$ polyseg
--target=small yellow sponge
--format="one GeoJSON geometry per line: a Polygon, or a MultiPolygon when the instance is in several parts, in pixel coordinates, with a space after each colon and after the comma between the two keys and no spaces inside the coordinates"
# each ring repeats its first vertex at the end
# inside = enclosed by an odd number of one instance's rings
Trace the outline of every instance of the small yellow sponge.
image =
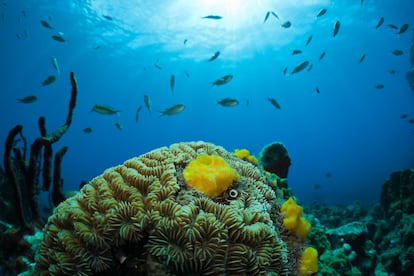
{"type": "Polygon", "coordinates": [[[238,181],[240,177],[236,170],[231,167],[222,157],[213,155],[201,155],[189,163],[184,170],[183,173],[184,178],[187,185],[209,196],[220,196],[234,181],[238,181]]]}
{"type": "Polygon", "coordinates": [[[302,214],[302,207],[295,202],[291,196],[281,207],[281,212],[285,212],[285,216],[283,220],[283,223],[286,229],[295,233],[302,238],[305,239],[311,228],[310,224],[302,214]]]}
{"type": "Polygon", "coordinates": [[[250,152],[246,149],[235,149],[234,152],[235,155],[241,159],[248,161],[256,165],[258,164],[258,160],[257,159],[254,155],[250,155],[250,152]]]}
{"type": "Polygon", "coordinates": [[[316,249],[312,247],[307,247],[304,251],[302,255],[301,260],[299,271],[299,276],[307,276],[315,274],[318,270],[318,253],[316,249]]]}

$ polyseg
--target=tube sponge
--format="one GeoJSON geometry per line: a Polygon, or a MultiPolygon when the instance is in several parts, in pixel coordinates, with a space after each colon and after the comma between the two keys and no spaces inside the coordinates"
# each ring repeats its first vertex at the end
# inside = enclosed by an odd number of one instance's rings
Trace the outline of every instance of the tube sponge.
{"type": "Polygon", "coordinates": [[[295,202],[291,196],[281,207],[281,212],[285,212],[285,216],[283,220],[283,223],[286,229],[295,233],[302,238],[305,239],[310,230],[311,226],[310,224],[302,214],[302,207],[295,202]]]}
{"type": "Polygon", "coordinates": [[[240,176],[235,169],[232,168],[222,157],[213,155],[201,155],[189,163],[184,170],[183,173],[184,178],[187,185],[209,196],[219,196],[235,181],[240,180],[240,176]]]}
{"type": "Polygon", "coordinates": [[[306,276],[315,274],[318,270],[318,253],[316,249],[312,247],[307,247],[304,251],[302,255],[299,271],[299,276],[306,276]]]}

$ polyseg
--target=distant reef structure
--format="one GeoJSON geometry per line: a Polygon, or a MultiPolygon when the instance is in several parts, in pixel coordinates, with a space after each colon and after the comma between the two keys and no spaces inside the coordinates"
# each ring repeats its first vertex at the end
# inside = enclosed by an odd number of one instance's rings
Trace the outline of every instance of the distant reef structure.
{"type": "Polygon", "coordinates": [[[406,169],[399,171],[393,172],[390,177],[383,185],[379,203],[369,210],[365,210],[357,203],[345,208],[323,206],[316,203],[305,209],[308,214],[312,214],[309,219],[313,226],[308,238],[309,243],[316,248],[320,254],[318,275],[410,275],[414,275],[414,198],[412,194],[414,187],[414,169],[406,169]]]}
{"type": "Polygon", "coordinates": [[[61,161],[69,147],[65,146],[57,151],[53,160],[52,145],[61,139],[71,125],[73,113],[76,103],[78,89],[74,73],[70,73],[70,82],[72,87],[67,116],[63,125],[51,133],[47,131],[45,117],[40,117],[38,123],[40,135],[31,145],[29,151],[26,138],[23,134],[23,125],[17,125],[11,129],[6,139],[3,159],[4,163],[4,169],[0,167],[0,275],[14,275],[26,269],[29,263],[34,261],[34,256],[30,242],[24,239],[24,235],[32,235],[38,237],[35,232],[44,227],[45,223],[53,208],[66,199],[63,193],[63,180],[61,176],[61,161]],[[49,192],[50,204],[48,212],[43,210],[47,208],[39,208],[37,197],[41,191],[49,192]],[[43,181],[41,186],[38,180],[41,173],[43,181]],[[27,160],[27,152],[30,152],[27,160]],[[54,166],[51,165],[54,160],[54,166]]]}
{"type": "Polygon", "coordinates": [[[414,93],[414,28],[412,31],[412,44],[410,50],[410,63],[411,65],[407,73],[406,72],[406,77],[410,87],[414,93]]]}
{"type": "Polygon", "coordinates": [[[255,163],[242,159],[221,147],[210,143],[200,142],[183,142],[160,148],[126,161],[121,165],[107,169],[102,175],[96,177],[83,187],[78,194],[61,203],[49,219],[44,231],[44,240],[40,247],[35,272],[44,275],[240,275],[313,275],[317,270],[317,250],[306,246],[306,237],[311,227],[302,214],[302,209],[293,199],[289,200],[290,205],[284,203],[277,189],[255,163]]]}

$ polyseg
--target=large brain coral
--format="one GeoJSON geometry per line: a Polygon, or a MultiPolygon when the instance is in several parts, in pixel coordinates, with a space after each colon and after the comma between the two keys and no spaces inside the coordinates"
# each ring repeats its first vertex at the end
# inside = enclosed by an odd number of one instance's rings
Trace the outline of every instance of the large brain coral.
{"type": "Polygon", "coordinates": [[[227,275],[239,275],[243,274],[260,275],[270,272],[280,275],[296,274],[303,247],[303,240],[284,230],[278,196],[257,167],[212,144],[201,142],[172,144],[169,148],[163,147],[126,161],[121,165],[108,169],[82,188],[78,194],[60,204],[49,219],[44,231],[44,241],[40,248],[36,268],[37,273],[44,275],[227,275]],[[220,155],[241,177],[226,189],[220,196],[210,197],[186,185],[182,173],[183,169],[198,155],[220,155]]]}

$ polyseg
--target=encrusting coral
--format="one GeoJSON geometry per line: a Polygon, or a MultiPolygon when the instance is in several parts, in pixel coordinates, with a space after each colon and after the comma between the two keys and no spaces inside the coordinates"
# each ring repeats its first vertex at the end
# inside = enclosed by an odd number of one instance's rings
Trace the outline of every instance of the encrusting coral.
{"type": "Polygon", "coordinates": [[[40,247],[36,268],[37,273],[44,275],[118,275],[243,275],[262,275],[270,272],[276,275],[293,275],[298,273],[305,241],[284,228],[279,196],[258,167],[213,144],[203,142],[176,143],[168,147],[163,147],[126,161],[121,165],[108,169],[82,188],[79,193],[60,204],[49,219],[44,231],[44,242],[40,247]],[[185,183],[183,171],[189,163],[201,155],[221,156],[239,175],[227,189],[218,196],[209,196],[185,183]]]}

